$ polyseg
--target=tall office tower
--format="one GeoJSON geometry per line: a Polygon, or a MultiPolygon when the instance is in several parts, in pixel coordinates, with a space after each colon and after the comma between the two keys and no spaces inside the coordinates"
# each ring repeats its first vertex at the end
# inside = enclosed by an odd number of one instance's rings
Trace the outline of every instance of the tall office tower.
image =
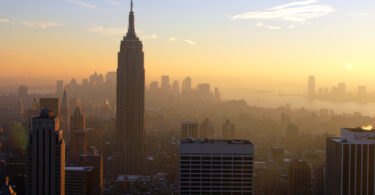
{"type": "Polygon", "coordinates": [[[207,138],[212,139],[214,136],[214,127],[211,121],[207,118],[201,123],[201,124],[199,128],[200,134],[199,132],[200,136],[198,137],[203,138],[207,138]]]}
{"type": "Polygon", "coordinates": [[[313,185],[314,195],[324,195],[325,191],[325,179],[326,173],[325,166],[323,163],[322,165],[318,165],[314,166],[314,180],[313,185]]]}
{"type": "Polygon", "coordinates": [[[182,84],[181,93],[185,94],[186,93],[190,92],[192,89],[192,79],[190,77],[186,77],[183,81],[182,84]]]}
{"type": "Polygon", "coordinates": [[[162,90],[166,90],[170,89],[170,83],[169,79],[170,80],[169,76],[165,76],[167,75],[161,77],[161,88],[162,90]]]}
{"type": "Polygon", "coordinates": [[[349,194],[353,195],[360,194],[375,194],[374,188],[375,184],[375,130],[364,130],[360,128],[355,129],[343,128],[341,131],[341,138],[327,138],[326,161],[326,194],[333,195],[349,194]]]}
{"type": "Polygon", "coordinates": [[[78,161],[80,156],[87,153],[87,133],[85,125],[85,116],[83,115],[79,106],[76,106],[75,112],[74,113],[71,117],[71,128],[70,141],[71,161],[76,162],[78,161]]]}
{"type": "Polygon", "coordinates": [[[367,94],[367,90],[366,86],[359,86],[358,89],[357,95],[360,97],[365,97],[367,94]]]}
{"type": "Polygon", "coordinates": [[[20,115],[22,116],[24,113],[24,100],[21,96],[19,99],[18,106],[18,110],[20,115]]]}
{"type": "Polygon", "coordinates": [[[110,72],[108,72],[105,77],[105,81],[108,86],[114,86],[116,85],[116,81],[117,73],[114,71],[110,72]]]}
{"type": "Polygon", "coordinates": [[[291,195],[310,195],[311,193],[311,187],[310,180],[311,182],[310,168],[307,162],[302,160],[295,160],[290,163],[290,165],[288,171],[288,183],[289,185],[288,190],[288,194],[291,195]]]}
{"type": "Polygon", "coordinates": [[[40,114],[40,116],[32,117],[31,126],[27,148],[27,194],[34,195],[43,195],[58,194],[63,195],[65,191],[65,143],[63,137],[63,131],[59,129],[58,120],[48,109],[43,109],[40,114]]]}
{"type": "Polygon", "coordinates": [[[197,85],[197,92],[200,96],[205,97],[210,97],[211,95],[210,88],[210,84],[206,83],[201,83],[197,85]]]}
{"type": "Polygon", "coordinates": [[[221,98],[221,94],[218,88],[216,87],[215,86],[214,93],[214,97],[218,100],[222,99],[221,98]]]}
{"type": "Polygon", "coordinates": [[[180,92],[179,82],[176,80],[173,82],[172,90],[173,89],[174,94],[179,94],[180,92]]]}
{"type": "Polygon", "coordinates": [[[225,123],[223,124],[222,129],[222,134],[224,139],[235,139],[235,125],[233,124],[231,124],[230,120],[227,119],[225,123]]]}
{"type": "Polygon", "coordinates": [[[95,187],[94,185],[94,181],[95,179],[94,174],[93,167],[65,167],[66,180],[65,185],[65,194],[68,195],[95,195],[97,194],[93,191],[95,187]]]}
{"type": "Polygon", "coordinates": [[[136,35],[134,24],[134,19],[133,4],[132,2],[129,17],[129,25],[127,34],[121,42],[120,50],[118,54],[117,87],[116,123],[117,133],[117,155],[116,159],[117,163],[116,167],[119,174],[132,175],[142,174],[144,171],[145,158],[144,153],[144,102],[145,80],[144,58],[143,47],[142,43],[136,35]]]}
{"type": "Polygon", "coordinates": [[[339,83],[338,86],[337,90],[338,90],[339,95],[345,95],[346,91],[346,84],[344,83],[339,83]]]}
{"type": "Polygon", "coordinates": [[[23,98],[24,101],[28,95],[28,87],[24,86],[19,86],[19,89],[18,94],[19,98],[23,98]]]}
{"type": "Polygon", "coordinates": [[[159,87],[158,86],[158,82],[156,81],[154,81],[150,83],[149,87],[149,91],[150,93],[154,93],[158,91],[159,87]]]}
{"type": "Polygon", "coordinates": [[[81,155],[79,161],[79,166],[86,166],[93,167],[94,179],[93,184],[94,182],[94,186],[93,191],[95,195],[99,195],[103,193],[103,159],[102,155],[96,154],[84,154],[86,155],[81,155]]]}
{"type": "Polygon", "coordinates": [[[60,118],[60,122],[61,128],[63,131],[64,139],[67,144],[69,144],[70,139],[69,118],[69,103],[67,93],[64,89],[61,105],[60,118]]]}
{"type": "Polygon", "coordinates": [[[56,83],[56,95],[57,97],[61,97],[63,95],[64,89],[63,80],[57,80],[56,83]]]}
{"type": "Polygon", "coordinates": [[[219,140],[197,139],[188,139],[186,140],[181,140],[179,147],[179,186],[180,194],[253,194],[253,164],[254,146],[249,140],[219,140]]]}
{"type": "Polygon", "coordinates": [[[181,125],[181,139],[192,138],[198,138],[198,124],[193,122],[183,122],[181,125]]]}
{"type": "Polygon", "coordinates": [[[308,78],[308,97],[313,98],[315,95],[315,76],[310,75],[308,78]]]}
{"type": "Polygon", "coordinates": [[[59,117],[60,115],[60,108],[59,99],[57,98],[40,98],[40,110],[47,109],[48,109],[53,112],[53,116],[55,116],[59,117]]]}

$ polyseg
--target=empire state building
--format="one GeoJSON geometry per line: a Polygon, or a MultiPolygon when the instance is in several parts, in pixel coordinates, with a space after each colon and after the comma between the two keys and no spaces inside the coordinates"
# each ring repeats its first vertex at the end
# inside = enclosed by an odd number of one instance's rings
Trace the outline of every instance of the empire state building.
{"type": "Polygon", "coordinates": [[[137,36],[135,32],[134,22],[133,1],[131,1],[131,10],[129,16],[129,21],[128,32],[121,42],[120,49],[118,56],[117,83],[116,127],[117,134],[116,155],[116,163],[115,168],[118,174],[133,175],[143,174],[144,170],[144,101],[145,79],[144,58],[143,47],[142,43],[137,36]]]}

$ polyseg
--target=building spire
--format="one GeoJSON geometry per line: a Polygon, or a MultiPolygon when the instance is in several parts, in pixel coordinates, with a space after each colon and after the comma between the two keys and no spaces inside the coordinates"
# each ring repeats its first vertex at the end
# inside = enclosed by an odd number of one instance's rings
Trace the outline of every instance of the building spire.
{"type": "Polygon", "coordinates": [[[133,0],[131,0],[131,9],[129,15],[129,23],[127,35],[126,37],[129,38],[136,38],[135,27],[134,17],[133,6],[133,0]]]}
{"type": "Polygon", "coordinates": [[[133,0],[131,0],[131,12],[133,12],[133,0]]]}

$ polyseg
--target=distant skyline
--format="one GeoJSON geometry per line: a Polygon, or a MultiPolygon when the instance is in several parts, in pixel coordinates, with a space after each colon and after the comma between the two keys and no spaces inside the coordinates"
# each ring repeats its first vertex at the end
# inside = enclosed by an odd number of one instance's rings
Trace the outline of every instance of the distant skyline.
{"type": "MultiPolygon", "coordinates": [[[[169,0],[157,1],[135,0],[136,26],[139,35],[144,44],[145,55],[146,83],[159,79],[161,75],[170,75],[172,80],[176,79],[181,81],[185,76],[191,76],[195,81],[215,83],[218,87],[259,88],[306,88],[306,77],[315,74],[318,86],[330,87],[340,82],[346,82],[348,86],[367,85],[370,91],[375,89],[373,74],[375,61],[373,53],[375,49],[375,23],[375,2],[370,0],[357,2],[346,0],[319,1],[315,0],[292,1],[280,0],[266,0],[258,1],[236,0],[231,1],[217,0],[169,0]]],[[[129,8],[129,0],[53,0],[15,1],[1,0],[0,5],[0,80],[11,78],[25,78],[54,81],[58,79],[69,80],[73,77],[79,81],[96,71],[102,73],[116,70],[119,43],[127,28],[127,15],[129,8]]]]}

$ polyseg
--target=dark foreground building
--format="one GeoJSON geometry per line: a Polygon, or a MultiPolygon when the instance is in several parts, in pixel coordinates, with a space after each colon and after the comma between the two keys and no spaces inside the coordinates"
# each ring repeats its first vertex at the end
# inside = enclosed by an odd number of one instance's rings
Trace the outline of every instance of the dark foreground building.
{"type": "Polygon", "coordinates": [[[62,130],[59,129],[58,120],[48,109],[43,109],[39,115],[41,116],[33,117],[31,123],[31,127],[27,149],[27,194],[32,195],[43,195],[58,194],[63,195],[65,191],[64,186],[65,188],[65,143],[63,137],[62,130]]]}
{"type": "Polygon", "coordinates": [[[133,4],[132,2],[129,18],[129,23],[128,32],[121,42],[120,50],[118,54],[117,85],[117,103],[116,112],[117,136],[116,163],[115,168],[118,174],[133,175],[142,174],[144,171],[144,120],[144,102],[145,80],[144,58],[143,47],[142,43],[136,35],[135,31],[134,20],[133,4]]]}
{"type": "Polygon", "coordinates": [[[375,194],[375,153],[375,130],[368,131],[359,128],[355,129],[349,129],[345,128],[341,130],[341,138],[328,138],[327,141],[326,166],[326,194],[333,195],[342,195],[375,194]]]}

